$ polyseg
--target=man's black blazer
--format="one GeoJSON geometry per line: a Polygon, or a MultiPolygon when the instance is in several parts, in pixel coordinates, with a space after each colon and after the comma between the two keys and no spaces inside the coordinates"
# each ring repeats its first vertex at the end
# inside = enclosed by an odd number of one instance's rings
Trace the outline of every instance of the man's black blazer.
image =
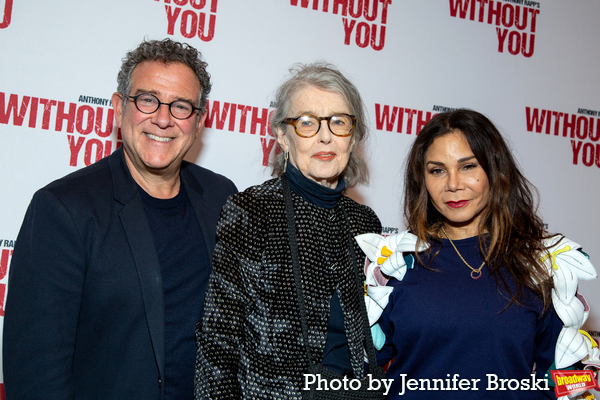
{"type": "MultiPolygon", "coordinates": [[[[110,399],[141,400],[160,399],[164,398],[165,324],[161,272],[151,232],[137,186],[126,165],[121,147],[110,156],[54,182],[35,193],[28,209],[15,246],[9,273],[3,343],[3,367],[7,400],[46,399],[110,399]]],[[[184,162],[180,174],[200,226],[209,255],[213,253],[216,237],[215,230],[220,211],[228,196],[236,192],[235,185],[226,178],[193,164],[184,162]]]]}

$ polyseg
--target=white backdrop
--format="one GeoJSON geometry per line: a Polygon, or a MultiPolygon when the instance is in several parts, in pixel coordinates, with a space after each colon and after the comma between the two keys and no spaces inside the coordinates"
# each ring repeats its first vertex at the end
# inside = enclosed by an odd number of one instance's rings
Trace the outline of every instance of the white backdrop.
{"type": "MultiPolygon", "coordinates": [[[[365,152],[372,176],[370,186],[358,186],[350,195],[375,209],[388,233],[402,229],[401,202],[403,163],[408,149],[419,129],[434,113],[450,108],[468,107],[488,115],[506,136],[525,174],[541,193],[540,211],[551,232],[561,232],[581,244],[594,260],[600,260],[600,213],[596,206],[600,193],[600,85],[597,74],[600,69],[600,2],[594,0],[327,0],[109,0],[96,1],[64,0],[60,2],[0,0],[0,165],[2,169],[0,207],[0,300],[4,295],[12,251],[25,210],[35,190],[114,151],[119,143],[109,100],[116,87],[116,77],[123,56],[144,38],[159,39],[169,37],[198,47],[206,57],[213,82],[207,126],[187,158],[232,179],[241,190],[271,177],[265,165],[275,140],[266,127],[273,94],[292,63],[325,60],[335,64],[359,87],[368,110],[371,133],[365,152]]],[[[598,339],[600,335],[600,283],[596,281],[579,285],[593,309],[585,328],[598,339]]]]}

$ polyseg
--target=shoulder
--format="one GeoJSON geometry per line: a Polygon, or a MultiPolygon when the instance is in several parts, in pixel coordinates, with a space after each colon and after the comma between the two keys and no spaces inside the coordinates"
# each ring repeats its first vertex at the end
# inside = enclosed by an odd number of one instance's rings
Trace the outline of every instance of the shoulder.
{"type": "Polygon", "coordinates": [[[251,209],[256,212],[267,211],[266,209],[269,205],[279,203],[283,204],[283,195],[281,183],[281,180],[278,178],[269,180],[259,185],[252,186],[246,189],[242,192],[236,194],[231,197],[228,202],[245,209],[251,209]]]}
{"type": "Polygon", "coordinates": [[[271,220],[284,216],[285,209],[281,187],[280,179],[272,179],[260,185],[250,187],[242,192],[230,196],[222,210],[217,229],[217,233],[220,240],[226,243],[234,241],[239,244],[241,236],[246,238],[242,240],[258,240],[265,238],[271,220]]]}
{"type": "Polygon", "coordinates": [[[259,185],[251,186],[246,189],[242,193],[249,196],[264,198],[273,197],[279,198],[283,198],[283,192],[282,187],[281,178],[275,178],[266,181],[259,185]]]}
{"type": "Polygon", "coordinates": [[[50,183],[36,192],[33,199],[43,197],[44,194],[54,196],[60,199],[66,203],[70,202],[81,203],[87,200],[97,200],[108,196],[112,197],[113,180],[108,158],[107,157],[91,165],[71,173],[50,183]]]}
{"type": "Polygon", "coordinates": [[[22,224],[21,230],[33,229],[41,232],[47,229],[55,234],[62,234],[68,229],[76,229],[80,232],[87,227],[97,226],[88,222],[95,220],[108,221],[112,218],[114,198],[113,182],[108,162],[103,159],[94,164],[76,171],[52,182],[35,192],[29,205],[22,224]]]}
{"type": "Polygon", "coordinates": [[[350,220],[362,227],[366,232],[381,233],[382,228],[381,223],[375,212],[368,206],[361,204],[346,196],[342,196],[340,201],[347,213],[350,220]]]}
{"type": "Polygon", "coordinates": [[[374,211],[369,207],[363,204],[357,202],[349,197],[344,195],[340,200],[344,206],[348,213],[361,214],[369,217],[378,219],[374,211]]]}
{"type": "Polygon", "coordinates": [[[181,168],[181,174],[183,178],[193,185],[197,182],[204,190],[221,190],[226,191],[230,194],[237,192],[237,189],[234,183],[229,179],[224,176],[205,168],[189,162],[183,161],[181,168]]]}

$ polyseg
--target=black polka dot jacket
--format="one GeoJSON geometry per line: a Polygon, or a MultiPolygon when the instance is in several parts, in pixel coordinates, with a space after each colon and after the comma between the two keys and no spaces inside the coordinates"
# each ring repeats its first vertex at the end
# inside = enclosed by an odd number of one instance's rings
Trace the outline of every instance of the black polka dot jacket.
{"type": "MultiPolygon", "coordinates": [[[[290,251],[283,193],[280,179],[274,179],[230,197],[222,211],[217,229],[218,240],[213,259],[213,268],[205,301],[204,320],[199,323],[196,330],[197,348],[195,399],[301,399],[301,386],[309,363],[304,347],[290,251]]],[[[292,191],[298,242],[299,260],[307,313],[311,357],[315,363],[320,363],[326,340],[330,299],[337,288],[340,297],[354,376],[364,378],[363,324],[359,307],[363,295],[358,293],[349,253],[350,237],[367,232],[380,233],[382,224],[371,209],[343,195],[335,209],[326,209],[315,206],[292,191]],[[344,218],[340,202],[346,211],[349,220],[344,218]]],[[[352,239],[360,275],[364,276],[364,254],[352,239]]]]}

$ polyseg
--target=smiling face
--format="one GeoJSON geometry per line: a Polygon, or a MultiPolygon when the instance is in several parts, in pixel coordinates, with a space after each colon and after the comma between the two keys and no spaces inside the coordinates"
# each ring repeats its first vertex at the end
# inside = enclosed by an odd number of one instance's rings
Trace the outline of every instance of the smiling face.
{"type": "Polygon", "coordinates": [[[485,172],[475,157],[463,133],[458,130],[439,137],[434,140],[425,153],[425,182],[429,197],[434,206],[443,216],[445,229],[451,239],[460,239],[475,236],[479,233],[478,229],[482,212],[487,207],[490,197],[490,191],[488,178],[485,172]]]}
{"type": "MultiPolygon", "coordinates": [[[[322,120],[320,129],[315,136],[308,138],[301,137],[296,134],[293,125],[289,125],[284,129],[277,129],[277,140],[282,149],[289,152],[289,160],[304,176],[322,185],[332,188],[336,188],[339,176],[347,166],[350,154],[355,141],[352,135],[344,137],[339,137],[332,134],[325,120],[322,120]]],[[[303,114],[309,114],[319,117],[327,117],[340,113],[351,114],[348,106],[341,95],[312,87],[306,87],[298,92],[292,100],[289,117],[297,117],[303,114]]]]}
{"type": "MultiPolygon", "coordinates": [[[[146,186],[139,181],[146,182],[158,179],[178,179],[178,174],[183,158],[194,142],[203,125],[206,114],[200,115],[196,110],[189,119],[181,120],[175,119],[170,113],[168,106],[161,105],[157,111],[151,114],[144,114],[137,109],[132,99],[122,97],[116,92],[112,98],[116,122],[121,131],[127,164],[135,180],[143,187],[146,186]],[[123,101],[127,102],[123,109],[123,101]]],[[[186,100],[197,106],[201,87],[198,79],[192,69],[181,63],[165,63],[153,61],[145,61],[136,66],[131,75],[130,96],[146,93],[154,94],[161,102],[170,103],[179,99],[186,100]]]]}

